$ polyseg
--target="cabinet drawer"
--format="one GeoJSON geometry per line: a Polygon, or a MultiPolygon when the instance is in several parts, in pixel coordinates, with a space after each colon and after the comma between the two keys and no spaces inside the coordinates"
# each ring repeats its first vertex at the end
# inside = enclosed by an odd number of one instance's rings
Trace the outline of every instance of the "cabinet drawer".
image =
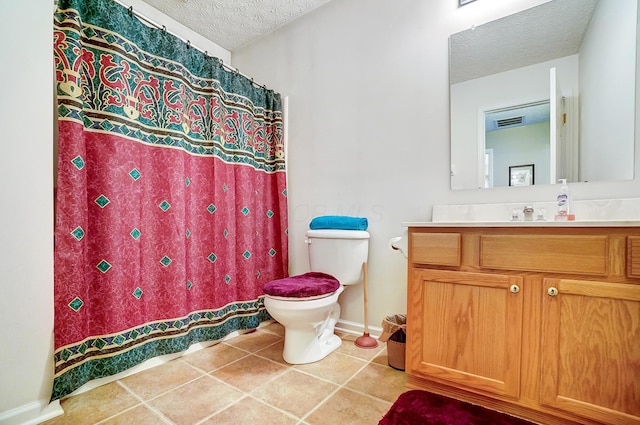
{"type": "Polygon", "coordinates": [[[560,235],[482,235],[480,242],[480,266],[486,268],[512,270],[520,270],[562,273],[570,273],[592,275],[606,275],[608,271],[608,236],[560,235]]]}
{"type": "Polygon", "coordinates": [[[640,236],[629,236],[627,239],[627,262],[628,268],[627,273],[630,278],[640,278],[640,236]]]}
{"type": "Polygon", "coordinates": [[[410,252],[413,254],[411,260],[415,263],[426,264],[452,266],[459,266],[461,257],[461,234],[457,233],[412,233],[410,252]]]}

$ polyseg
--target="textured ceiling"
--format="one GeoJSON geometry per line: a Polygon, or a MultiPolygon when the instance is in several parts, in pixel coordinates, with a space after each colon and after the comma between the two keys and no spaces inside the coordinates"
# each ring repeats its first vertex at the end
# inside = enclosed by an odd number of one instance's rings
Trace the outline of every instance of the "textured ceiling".
{"type": "Polygon", "coordinates": [[[554,0],[541,5],[450,36],[451,69],[450,80],[452,84],[546,61],[574,54],[578,52],[598,0],[554,0]]]}
{"type": "Polygon", "coordinates": [[[147,3],[184,25],[226,49],[232,51],[244,46],[326,3],[331,0],[143,0],[147,3]]]}

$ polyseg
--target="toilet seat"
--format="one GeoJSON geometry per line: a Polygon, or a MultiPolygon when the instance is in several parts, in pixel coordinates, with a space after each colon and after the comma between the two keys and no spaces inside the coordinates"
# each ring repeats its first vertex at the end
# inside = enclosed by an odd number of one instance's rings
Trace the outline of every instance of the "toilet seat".
{"type": "Polygon", "coordinates": [[[263,290],[270,298],[282,300],[300,301],[317,299],[329,296],[336,292],[340,287],[339,281],[334,277],[328,274],[319,272],[310,272],[303,274],[289,277],[268,282],[264,285],[263,290]]]}
{"type": "Polygon", "coordinates": [[[333,291],[333,292],[321,295],[306,297],[290,297],[270,295],[266,294],[265,296],[275,300],[286,301],[297,302],[315,300],[329,297],[335,293],[335,291],[333,291]]]}

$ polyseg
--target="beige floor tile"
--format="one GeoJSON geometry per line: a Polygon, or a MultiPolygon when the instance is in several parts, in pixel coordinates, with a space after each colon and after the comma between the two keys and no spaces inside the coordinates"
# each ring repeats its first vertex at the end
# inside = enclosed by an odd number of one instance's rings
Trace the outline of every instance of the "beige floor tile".
{"type": "Polygon", "coordinates": [[[382,365],[388,365],[388,358],[386,348],[386,343],[382,343],[385,347],[372,359],[372,363],[374,363],[382,365]]]}
{"type": "Polygon", "coordinates": [[[367,360],[369,360],[373,358],[380,353],[380,351],[384,349],[384,344],[379,342],[377,347],[373,348],[361,348],[355,345],[355,341],[360,335],[344,334],[340,334],[342,341],[342,345],[338,348],[337,352],[344,354],[349,355],[367,360]]]}
{"type": "Polygon", "coordinates": [[[270,324],[260,328],[259,330],[262,331],[275,334],[284,337],[285,333],[285,328],[281,324],[277,322],[274,322],[270,324]]]}
{"type": "Polygon", "coordinates": [[[392,403],[364,395],[345,389],[341,389],[304,420],[311,425],[333,425],[337,424],[344,425],[373,425],[378,423],[384,414],[388,411],[392,403]]]}
{"type": "Polygon", "coordinates": [[[250,352],[254,352],[266,347],[282,339],[281,336],[266,332],[256,331],[255,332],[244,334],[239,337],[225,341],[225,343],[250,352]]]}
{"type": "Polygon", "coordinates": [[[334,391],[339,387],[337,385],[324,381],[297,371],[295,369],[291,369],[272,381],[260,386],[251,393],[254,397],[280,409],[293,414],[299,418],[302,418],[334,391]]]}
{"type": "Polygon", "coordinates": [[[140,403],[141,402],[116,382],[112,382],[78,395],[67,398],[61,401],[61,406],[65,413],[63,415],[43,423],[47,425],[90,425],[107,418],[117,413],[140,403]]]}
{"type": "Polygon", "coordinates": [[[325,379],[337,384],[343,384],[349,379],[361,368],[367,363],[363,360],[359,359],[336,352],[334,352],[318,362],[300,365],[296,365],[295,368],[320,378],[325,379]]]}
{"type": "Polygon", "coordinates": [[[178,425],[191,425],[230,405],[244,396],[242,392],[209,376],[204,376],[198,379],[153,400],[148,403],[178,425]]]}
{"type": "Polygon", "coordinates": [[[287,367],[254,355],[250,355],[221,368],[211,373],[211,375],[219,379],[245,391],[250,391],[256,388],[259,384],[264,383],[282,373],[287,367]]]}
{"type": "Polygon", "coordinates": [[[213,370],[223,366],[231,362],[239,359],[250,354],[224,343],[221,343],[195,352],[181,358],[181,360],[198,368],[208,373],[213,370]]]}
{"type": "Polygon", "coordinates": [[[251,333],[245,334],[137,374],[62,401],[65,414],[44,424],[49,425],[74,425],[165,424],[192,425],[201,421],[207,424],[247,423],[251,425],[285,424],[308,425],[328,424],[357,425],[376,424],[399,395],[405,391],[406,375],[389,367],[385,343],[372,350],[358,349],[352,342],[359,336],[340,334],[344,341],[340,349],[318,362],[305,365],[288,365],[282,358],[284,328],[277,322],[251,333]],[[148,405],[141,404],[138,398],[127,389],[147,401],[148,405]],[[334,392],[343,383],[344,387],[334,392]]]}
{"type": "Polygon", "coordinates": [[[390,402],[394,402],[400,394],[406,391],[407,376],[404,372],[396,370],[388,366],[370,363],[361,371],[352,378],[344,387],[362,392],[390,402]]]}
{"type": "Polygon", "coordinates": [[[129,425],[133,424],[138,425],[158,425],[170,422],[164,422],[163,418],[162,418],[151,410],[141,404],[140,406],[134,408],[116,416],[100,424],[101,425],[129,425]]]}
{"type": "Polygon", "coordinates": [[[121,382],[131,390],[142,398],[148,400],[179,386],[202,375],[202,374],[187,364],[177,359],[138,373],[122,379],[121,382]]]}
{"type": "Polygon", "coordinates": [[[255,354],[275,361],[284,365],[288,365],[283,358],[284,340],[282,340],[272,345],[258,351],[255,354]]]}
{"type": "Polygon", "coordinates": [[[288,415],[251,398],[248,397],[241,400],[235,404],[205,421],[202,425],[238,424],[261,425],[294,425],[298,423],[298,420],[288,415]]]}

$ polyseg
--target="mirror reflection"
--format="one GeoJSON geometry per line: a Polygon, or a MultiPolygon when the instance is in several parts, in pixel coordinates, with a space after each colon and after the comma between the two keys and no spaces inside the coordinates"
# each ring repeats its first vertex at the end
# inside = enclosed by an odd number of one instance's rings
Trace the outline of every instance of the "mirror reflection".
{"type": "Polygon", "coordinates": [[[562,177],[571,182],[633,179],[635,107],[637,0],[555,0],[518,13],[450,36],[451,156],[451,187],[455,190],[556,183],[562,177]],[[522,180],[524,170],[532,174],[522,180]]]}

